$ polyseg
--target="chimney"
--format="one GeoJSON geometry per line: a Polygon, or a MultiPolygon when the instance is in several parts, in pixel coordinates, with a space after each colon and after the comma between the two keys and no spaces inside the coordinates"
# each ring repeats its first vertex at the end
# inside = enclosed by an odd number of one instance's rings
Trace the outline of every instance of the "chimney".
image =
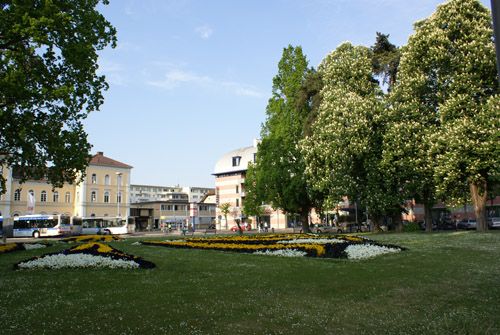
{"type": "Polygon", "coordinates": [[[97,152],[98,157],[99,156],[103,156],[103,152],[97,152]]]}

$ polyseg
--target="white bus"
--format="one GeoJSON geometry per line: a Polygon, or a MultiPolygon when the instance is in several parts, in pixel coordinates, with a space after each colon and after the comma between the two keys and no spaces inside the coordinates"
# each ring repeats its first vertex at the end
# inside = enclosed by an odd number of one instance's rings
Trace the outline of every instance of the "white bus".
{"type": "Polygon", "coordinates": [[[78,234],[89,235],[102,234],[109,235],[126,234],[129,232],[128,227],[128,222],[127,217],[73,217],[73,221],[72,234],[78,234]]]}
{"type": "Polygon", "coordinates": [[[25,216],[18,216],[13,218],[13,237],[31,237],[38,238],[42,236],[58,236],[71,233],[71,217],[68,215],[27,215],[25,216]]]}

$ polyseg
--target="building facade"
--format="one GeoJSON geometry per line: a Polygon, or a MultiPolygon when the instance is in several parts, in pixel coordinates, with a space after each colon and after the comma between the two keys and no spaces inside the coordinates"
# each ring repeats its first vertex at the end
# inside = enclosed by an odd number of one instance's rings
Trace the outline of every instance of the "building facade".
{"type": "MultiPolygon", "coordinates": [[[[280,211],[273,210],[270,205],[262,205],[266,207],[264,213],[260,218],[246,218],[243,211],[246,193],[244,187],[245,178],[249,163],[255,161],[259,140],[255,140],[252,146],[231,151],[219,159],[214,169],[217,212],[217,229],[229,229],[236,225],[236,220],[240,220],[240,222],[251,221],[250,226],[255,230],[257,220],[271,228],[279,229],[290,228],[297,224],[299,219],[298,215],[287,215],[280,211]],[[220,206],[226,203],[230,203],[230,210],[226,221],[226,216],[221,210],[220,206]]],[[[319,217],[313,212],[310,216],[310,222],[319,223],[319,217]]]]}
{"type": "Polygon", "coordinates": [[[6,193],[0,196],[0,216],[11,217],[32,214],[46,214],[50,215],[61,214],[76,216],[128,216],[130,207],[129,197],[130,193],[130,183],[132,166],[125,164],[104,156],[103,152],[98,152],[91,160],[86,170],[86,175],[82,183],[76,184],[66,184],[60,188],[54,188],[44,180],[29,180],[21,184],[21,173],[5,167],[0,171],[6,179],[6,193]]]}

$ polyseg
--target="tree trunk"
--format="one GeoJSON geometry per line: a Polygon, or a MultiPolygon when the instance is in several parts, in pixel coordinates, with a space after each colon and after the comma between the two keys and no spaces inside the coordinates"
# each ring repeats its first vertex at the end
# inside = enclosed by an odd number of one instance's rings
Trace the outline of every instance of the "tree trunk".
{"type": "Polygon", "coordinates": [[[487,231],[488,229],[486,218],[486,212],[487,190],[487,185],[486,181],[478,183],[470,183],[470,189],[472,201],[476,217],[477,227],[477,231],[487,231]]]}
{"type": "Polygon", "coordinates": [[[379,233],[380,231],[380,217],[377,215],[371,215],[370,218],[372,222],[373,226],[373,232],[375,233],[379,233]]]}
{"type": "Polygon", "coordinates": [[[426,202],[424,205],[424,212],[425,228],[425,232],[431,232],[433,231],[432,224],[432,217],[431,210],[433,205],[430,204],[426,202]]]}
{"type": "Polygon", "coordinates": [[[403,226],[403,222],[401,212],[395,212],[392,218],[393,223],[396,228],[396,231],[401,232],[403,232],[404,227],[403,226]]]}
{"type": "Polygon", "coordinates": [[[310,208],[305,208],[301,210],[300,215],[302,223],[302,225],[303,233],[310,233],[309,220],[309,216],[310,208]]]}

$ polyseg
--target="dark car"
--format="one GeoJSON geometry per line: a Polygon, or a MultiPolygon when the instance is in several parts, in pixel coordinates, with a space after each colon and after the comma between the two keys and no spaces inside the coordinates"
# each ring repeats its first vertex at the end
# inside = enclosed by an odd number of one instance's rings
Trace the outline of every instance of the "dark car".
{"type": "Polygon", "coordinates": [[[467,230],[472,229],[476,229],[477,225],[476,219],[464,219],[459,222],[458,221],[457,228],[459,229],[463,229],[467,230]]]}

